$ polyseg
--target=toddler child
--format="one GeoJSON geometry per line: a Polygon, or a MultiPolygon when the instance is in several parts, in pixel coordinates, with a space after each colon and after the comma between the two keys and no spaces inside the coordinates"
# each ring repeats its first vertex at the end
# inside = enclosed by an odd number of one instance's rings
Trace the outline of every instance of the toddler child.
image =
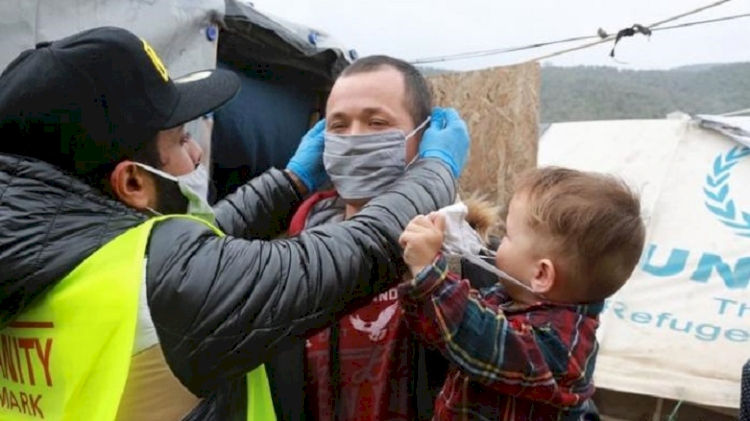
{"type": "Polygon", "coordinates": [[[435,420],[558,421],[581,420],[585,411],[584,404],[594,393],[592,379],[598,347],[595,334],[604,300],[620,289],[631,275],[641,255],[645,239],[645,227],[641,215],[639,198],[622,182],[610,176],[551,167],[533,170],[519,180],[508,210],[505,235],[496,253],[495,264],[501,277],[496,285],[480,290],[472,289],[471,280],[460,279],[449,271],[442,252],[445,220],[437,213],[412,219],[400,238],[406,262],[415,279],[400,285],[401,299],[409,325],[423,341],[438,348],[452,365],[435,405],[435,420]]]}

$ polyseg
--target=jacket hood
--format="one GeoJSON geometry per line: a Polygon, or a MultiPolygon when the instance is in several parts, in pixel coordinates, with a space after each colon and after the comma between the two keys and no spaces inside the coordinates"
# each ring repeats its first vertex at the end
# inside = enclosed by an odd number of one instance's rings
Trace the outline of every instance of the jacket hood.
{"type": "Polygon", "coordinates": [[[0,268],[0,328],[5,327],[35,299],[53,286],[96,250],[121,233],[145,220],[145,216],[102,194],[95,189],[44,162],[20,157],[0,154],[0,268]]]}
{"type": "Polygon", "coordinates": [[[480,195],[474,194],[462,201],[468,209],[466,217],[467,222],[477,233],[481,237],[485,243],[489,242],[489,237],[505,230],[501,218],[501,208],[480,195]]]}

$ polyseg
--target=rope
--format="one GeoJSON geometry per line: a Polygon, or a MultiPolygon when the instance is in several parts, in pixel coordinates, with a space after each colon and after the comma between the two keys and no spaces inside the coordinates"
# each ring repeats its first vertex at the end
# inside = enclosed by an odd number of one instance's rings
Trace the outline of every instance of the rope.
{"type": "MultiPolygon", "coordinates": [[[[599,41],[590,45],[597,45],[601,43],[609,41],[616,37],[616,34],[610,35],[600,29],[598,35],[573,37],[559,40],[536,43],[522,46],[481,50],[450,55],[429,57],[411,61],[412,64],[426,64],[488,56],[533,49],[559,44],[581,41],[595,38],[599,41]]],[[[669,30],[738,19],[750,17],[750,12],[745,14],[733,15],[717,18],[690,22],[668,26],[658,27],[650,30],[653,32],[669,30]]],[[[575,48],[578,49],[584,48],[585,46],[575,48]]]]}
{"type": "MultiPolygon", "coordinates": [[[[654,28],[673,21],[674,21],[721,5],[733,0],[720,0],[710,4],[681,14],[673,17],[662,20],[647,26],[648,29],[655,30],[654,28]]],[[[547,59],[571,52],[588,48],[607,42],[615,38],[615,35],[608,35],[608,36],[598,41],[580,46],[556,52],[529,60],[530,62],[539,61],[547,59]]]]}

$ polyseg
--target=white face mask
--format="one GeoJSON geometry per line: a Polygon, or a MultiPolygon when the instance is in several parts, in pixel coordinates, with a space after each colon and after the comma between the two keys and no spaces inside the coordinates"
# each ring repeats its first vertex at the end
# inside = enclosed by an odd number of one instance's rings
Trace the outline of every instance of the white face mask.
{"type": "MultiPolygon", "coordinates": [[[[213,209],[208,202],[209,179],[207,169],[200,163],[195,170],[187,174],[180,176],[174,176],[162,171],[141,163],[134,163],[138,166],[154,174],[177,184],[181,192],[188,202],[187,214],[200,218],[212,224],[215,222],[215,215],[213,209]]],[[[158,215],[162,215],[151,208],[150,210],[158,215]]]]}
{"type": "Polygon", "coordinates": [[[357,135],[339,135],[326,132],[323,157],[325,169],[331,181],[340,197],[346,200],[366,200],[374,197],[381,193],[397,180],[404,172],[407,165],[405,161],[406,148],[406,142],[430,122],[429,117],[410,133],[406,134],[399,130],[390,130],[357,135]]]}

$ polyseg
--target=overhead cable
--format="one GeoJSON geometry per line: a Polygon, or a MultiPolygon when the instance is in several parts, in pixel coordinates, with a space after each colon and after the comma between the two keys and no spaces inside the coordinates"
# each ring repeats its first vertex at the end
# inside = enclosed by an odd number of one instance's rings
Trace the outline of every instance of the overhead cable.
{"type": "MultiPolygon", "coordinates": [[[[550,55],[535,59],[530,61],[535,61],[601,44],[616,39],[616,34],[609,35],[600,28],[597,35],[581,36],[551,41],[535,43],[522,46],[499,48],[475,51],[456,54],[424,58],[411,61],[412,64],[426,64],[467,59],[496,55],[540,48],[549,46],[593,39],[598,41],[569,49],[557,52],[550,55]]],[[[655,27],[694,14],[712,7],[715,7],[732,0],[722,0],[720,1],[682,14],[656,23],[646,28],[640,25],[634,25],[634,27],[643,28],[651,32],[668,30],[737,19],[750,17],[750,13],[722,17],[718,18],[660,27],[655,27]]]]}
{"type": "MultiPolygon", "coordinates": [[[[733,0],[720,0],[715,2],[663,20],[647,26],[648,30],[655,31],[657,27],[664,25],[666,23],[672,22],[688,16],[696,14],[709,9],[714,8],[732,1],[733,0]]],[[[594,42],[549,54],[529,60],[530,62],[539,61],[562,55],[568,53],[592,47],[609,41],[616,37],[616,35],[608,35],[607,37],[594,42]]]]}

